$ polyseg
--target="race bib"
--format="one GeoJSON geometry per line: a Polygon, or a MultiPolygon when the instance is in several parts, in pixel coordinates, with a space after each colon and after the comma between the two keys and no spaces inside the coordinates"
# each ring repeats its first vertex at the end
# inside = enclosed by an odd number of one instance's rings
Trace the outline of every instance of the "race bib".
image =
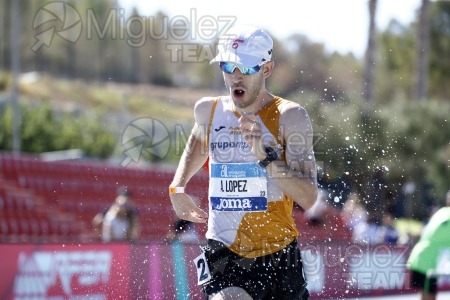
{"type": "Polygon", "coordinates": [[[211,275],[205,254],[204,252],[192,261],[194,262],[197,272],[197,277],[198,285],[200,285],[207,282],[211,279],[211,275]]]}
{"type": "Polygon", "coordinates": [[[217,163],[213,163],[210,170],[211,174],[209,187],[210,197],[210,203],[212,210],[219,211],[246,211],[251,212],[262,211],[266,211],[268,202],[267,195],[267,185],[266,170],[257,163],[227,163],[223,164],[217,163]]]}

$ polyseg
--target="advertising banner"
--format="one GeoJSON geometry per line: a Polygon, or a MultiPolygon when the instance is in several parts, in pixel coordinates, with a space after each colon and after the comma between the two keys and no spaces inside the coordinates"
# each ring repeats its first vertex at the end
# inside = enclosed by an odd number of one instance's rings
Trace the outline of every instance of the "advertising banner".
{"type": "Polygon", "coordinates": [[[129,299],[130,257],[129,245],[35,245],[5,244],[0,246],[0,299],[108,299],[129,299]]]}
{"type": "MultiPolygon", "coordinates": [[[[196,300],[205,298],[197,281],[197,269],[193,262],[202,252],[198,244],[158,243],[141,244],[100,244],[64,245],[0,244],[0,299],[4,300],[49,299],[53,300],[106,299],[153,299],[196,300]]],[[[303,266],[308,283],[311,299],[341,299],[362,296],[377,296],[391,294],[417,293],[409,287],[409,273],[405,265],[411,248],[405,247],[392,247],[384,245],[373,247],[351,244],[331,244],[305,245],[301,246],[302,252],[303,266]]],[[[443,251],[439,263],[446,268],[450,259],[449,251],[443,251]]],[[[439,289],[449,290],[448,276],[440,279],[439,289]]]]}

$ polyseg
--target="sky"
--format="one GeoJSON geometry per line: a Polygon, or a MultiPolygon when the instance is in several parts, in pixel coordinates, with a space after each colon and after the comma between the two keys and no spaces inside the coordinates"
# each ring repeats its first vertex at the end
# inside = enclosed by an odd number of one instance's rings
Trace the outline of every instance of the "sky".
{"type": "MultiPolygon", "coordinates": [[[[154,16],[157,11],[163,11],[171,18],[178,16],[186,16],[192,24],[198,23],[202,16],[208,16],[214,18],[219,26],[227,24],[223,17],[236,17],[235,24],[254,25],[268,30],[275,38],[282,40],[295,33],[306,35],[311,41],[324,43],[327,51],[337,51],[343,54],[350,52],[359,57],[363,57],[367,42],[369,21],[368,0],[283,0],[267,1],[223,0],[192,0],[188,1],[174,0],[120,0],[119,2],[126,11],[131,11],[132,6],[137,8],[142,16],[154,16]]],[[[378,29],[385,29],[392,18],[407,26],[415,17],[422,0],[378,0],[376,19],[378,29]]]]}

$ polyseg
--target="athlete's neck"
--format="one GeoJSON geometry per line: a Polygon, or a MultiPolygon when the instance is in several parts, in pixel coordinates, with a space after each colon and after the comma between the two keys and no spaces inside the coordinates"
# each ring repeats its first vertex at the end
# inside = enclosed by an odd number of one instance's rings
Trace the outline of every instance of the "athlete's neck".
{"type": "Polygon", "coordinates": [[[266,91],[262,92],[261,90],[261,92],[257,97],[255,102],[248,106],[244,108],[237,107],[233,102],[233,110],[240,115],[243,115],[256,114],[264,107],[275,98],[275,96],[266,91]]]}

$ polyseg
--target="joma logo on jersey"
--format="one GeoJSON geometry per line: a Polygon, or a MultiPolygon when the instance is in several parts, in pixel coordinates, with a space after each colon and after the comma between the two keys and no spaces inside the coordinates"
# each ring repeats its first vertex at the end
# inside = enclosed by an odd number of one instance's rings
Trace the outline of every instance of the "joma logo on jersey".
{"type": "Polygon", "coordinates": [[[265,211],[267,208],[267,198],[263,197],[238,198],[229,198],[215,197],[211,197],[210,199],[213,210],[220,211],[265,211]]]}
{"type": "Polygon", "coordinates": [[[227,199],[221,198],[219,204],[214,208],[217,210],[242,210],[251,209],[252,205],[250,199],[246,198],[242,199],[227,199]]]}

